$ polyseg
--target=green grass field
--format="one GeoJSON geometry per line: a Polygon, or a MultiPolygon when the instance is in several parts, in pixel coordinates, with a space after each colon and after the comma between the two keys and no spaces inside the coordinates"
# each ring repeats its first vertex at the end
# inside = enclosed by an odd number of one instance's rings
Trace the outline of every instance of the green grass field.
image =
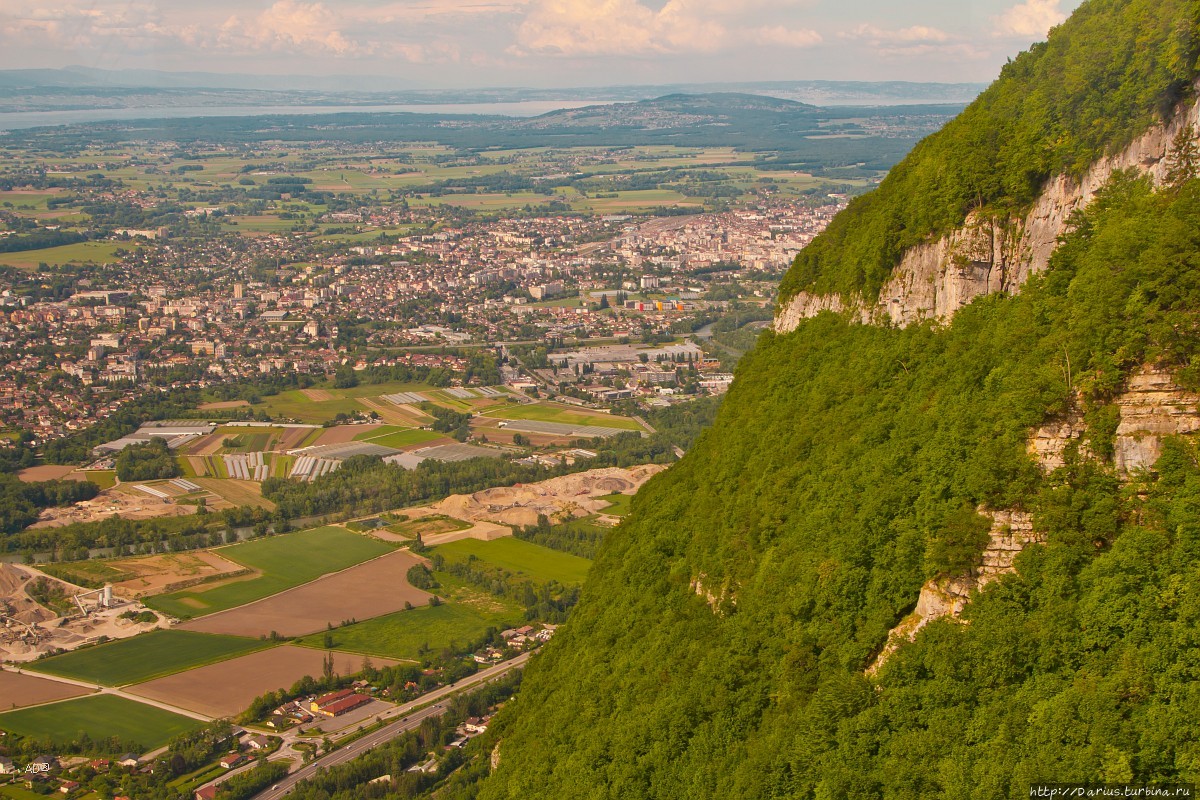
{"type": "Polygon", "coordinates": [[[269,645],[259,640],[179,630],[157,630],[142,635],[76,651],[36,662],[28,666],[29,670],[110,686],[120,686],[137,683],[249,653],[269,645]]]}
{"type": "MultiPolygon", "coordinates": [[[[492,613],[483,612],[464,604],[448,602],[436,607],[424,606],[379,617],[375,619],[336,629],[332,633],[335,649],[384,657],[407,659],[419,659],[424,650],[439,650],[448,646],[453,642],[460,645],[482,636],[489,627],[505,627],[522,623],[522,614],[515,610],[492,613]]],[[[315,647],[322,647],[323,633],[299,639],[297,643],[315,647]]]]}
{"type": "Polygon", "coordinates": [[[386,425],[362,431],[354,435],[353,441],[362,441],[380,437],[406,430],[406,428],[396,425],[386,425]]]}
{"type": "Polygon", "coordinates": [[[541,421],[567,424],[606,427],[630,430],[643,430],[634,419],[617,415],[588,414],[551,404],[536,403],[525,405],[510,405],[492,411],[484,412],[484,415],[500,419],[541,421]]]}
{"type": "Polygon", "coordinates": [[[159,747],[180,734],[200,727],[203,722],[110,694],[87,697],[0,714],[0,729],[27,737],[51,740],[56,743],[69,743],[85,732],[97,745],[98,751],[108,755],[118,754],[135,743],[143,751],[159,747]],[[119,749],[110,751],[104,749],[104,743],[113,737],[119,740],[119,749]]]}
{"type": "Polygon", "coordinates": [[[61,265],[71,263],[102,263],[114,261],[114,251],[121,249],[134,250],[136,246],[129,243],[82,242],[74,244],[36,250],[0,254],[0,265],[22,268],[35,268],[41,263],[52,265],[61,265]]]}
{"type": "Polygon", "coordinates": [[[402,448],[406,446],[445,438],[445,436],[436,432],[417,429],[406,429],[369,439],[369,443],[387,447],[402,448]]]}
{"type": "Polygon", "coordinates": [[[485,562],[540,581],[556,580],[564,585],[582,583],[591,565],[589,560],[511,537],[504,537],[491,541],[467,539],[441,545],[434,549],[449,561],[465,561],[472,555],[485,562]]]}
{"type": "Polygon", "coordinates": [[[306,531],[260,539],[219,549],[219,555],[259,571],[260,575],[252,579],[233,582],[205,589],[200,587],[148,598],[144,601],[150,607],[180,618],[200,616],[242,605],[308,582],[326,574],[350,567],[391,551],[391,547],[382,542],[335,527],[323,527],[306,531]]]}
{"type": "Polygon", "coordinates": [[[85,471],[79,471],[77,474],[83,475],[87,480],[99,486],[102,490],[110,488],[116,484],[116,475],[115,470],[87,470],[85,471]]]}
{"type": "Polygon", "coordinates": [[[601,513],[608,515],[619,516],[624,516],[630,512],[633,495],[628,495],[620,493],[617,493],[599,498],[612,504],[608,507],[604,508],[601,513]]]}

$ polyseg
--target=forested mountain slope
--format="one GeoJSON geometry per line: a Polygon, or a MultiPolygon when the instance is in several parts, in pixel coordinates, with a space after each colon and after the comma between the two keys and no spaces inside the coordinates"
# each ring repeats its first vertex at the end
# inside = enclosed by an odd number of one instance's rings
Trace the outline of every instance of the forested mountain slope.
{"type": "MultiPolygon", "coordinates": [[[[1079,213],[1043,272],[1030,277],[1019,293],[980,296],[940,324],[862,325],[857,315],[820,314],[785,334],[767,334],[741,365],[716,422],[682,461],[641,489],[629,518],[607,539],[570,621],[529,667],[524,686],[489,730],[494,758],[466,772],[491,775],[480,783],[455,780],[438,797],[525,798],[1026,797],[1033,782],[1200,781],[1200,445],[1166,426],[1151,433],[1158,460],[1149,471],[1115,455],[1131,434],[1128,383],[1151,366],[1186,391],[1200,389],[1200,185],[1195,141],[1177,137],[1164,182],[1119,172],[1079,213]],[[868,670],[929,580],[971,574],[980,564],[996,512],[1028,514],[1039,541],[1016,556],[1015,569],[972,596],[960,616],[932,621],[868,675],[868,670]],[[1030,450],[1049,422],[1065,431],[1044,470],[1030,450]]],[[[876,195],[857,204],[798,260],[789,287],[871,295],[907,248],[943,233],[979,209],[1021,210],[1059,170],[1082,172],[1191,102],[1200,14],[1194,1],[1090,0],[1042,46],[1017,59],[956,128],[919,146],[876,195]]],[[[1171,412],[1196,417],[1186,401],[1171,412]]]]}

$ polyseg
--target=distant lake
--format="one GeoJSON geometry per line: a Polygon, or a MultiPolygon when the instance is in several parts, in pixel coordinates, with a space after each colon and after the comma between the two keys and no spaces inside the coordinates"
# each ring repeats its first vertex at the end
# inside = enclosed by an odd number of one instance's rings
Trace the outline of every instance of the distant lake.
{"type": "Polygon", "coordinates": [[[181,106],[17,112],[0,112],[0,131],[95,122],[230,116],[296,115],[313,115],[343,113],[374,113],[401,112],[435,114],[494,115],[532,117],[558,110],[609,104],[616,101],[544,101],[473,103],[322,106],[312,105],[265,106],[181,106]]]}

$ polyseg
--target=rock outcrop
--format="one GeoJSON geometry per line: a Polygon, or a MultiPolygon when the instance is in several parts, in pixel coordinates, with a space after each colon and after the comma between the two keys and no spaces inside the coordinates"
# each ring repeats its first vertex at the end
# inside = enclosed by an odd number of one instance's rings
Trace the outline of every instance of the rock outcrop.
{"type": "Polygon", "coordinates": [[[1181,107],[1169,120],[1150,129],[1119,153],[1097,161],[1079,180],[1065,175],[1049,179],[1031,210],[1022,219],[994,220],[972,214],[961,228],[933,242],[908,249],[882,289],[877,302],[800,292],[777,310],[775,330],[783,334],[794,330],[802,320],[827,310],[850,313],[864,323],[888,322],[901,326],[928,319],[947,320],[953,313],[980,295],[999,292],[1016,293],[1030,275],[1044,271],[1073,213],[1090,202],[1116,171],[1132,170],[1149,175],[1161,185],[1169,169],[1169,157],[1175,138],[1183,128],[1200,129],[1200,104],[1181,107]]]}
{"type": "Polygon", "coordinates": [[[1004,575],[1015,571],[1014,563],[1017,556],[1029,545],[1044,542],[1044,537],[1034,531],[1031,516],[1025,512],[1007,511],[987,511],[980,508],[980,512],[989,516],[993,519],[989,542],[983,553],[981,563],[965,575],[942,577],[928,581],[922,588],[915,608],[889,634],[888,640],[883,649],[866,671],[869,676],[875,674],[895,651],[906,642],[912,641],[920,630],[932,621],[948,616],[959,617],[974,593],[1004,575]]]}
{"type": "Polygon", "coordinates": [[[1147,365],[1130,379],[1126,391],[1115,401],[1120,411],[1120,421],[1116,434],[1114,457],[1115,466],[1123,476],[1153,467],[1161,454],[1162,439],[1167,436],[1193,433],[1200,430],[1200,397],[1185,391],[1174,383],[1169,373],[1147,365]]]}

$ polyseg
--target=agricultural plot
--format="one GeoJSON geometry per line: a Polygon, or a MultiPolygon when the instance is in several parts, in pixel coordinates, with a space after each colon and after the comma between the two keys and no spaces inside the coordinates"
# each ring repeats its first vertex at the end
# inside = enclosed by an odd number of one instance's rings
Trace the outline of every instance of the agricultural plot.
{"type": "Polygon", "coordinates": [[[438,440],[449,440],[444,435],[436,432],[417,429],[406,429],[395,431],[381,436],[364,440],[372,444],[399,449],[413,445],[431,442],[438,440]]]}
{"type": "Polygon", "coordinates": [[[609,506],[603,509],[601,513],[613,516],[625,516],[630,512],[633,495],[620,493],[616,493],[611,495],[605,496],[599,499],[610,502],[609,506]]]}
{"type": "Polygon", "coordinates": [[[187,618],[229,609],[267,597],[308,582],[328,573],[348,568],[391,551],[391,547],[381,542],[334,527],[325,527],[246,542],[215,551],[222,556],[259,572],[257,577],[206,588],[202,587],[147,598],[146,604],[155,609],[180,618],[187,618]]]}
{"type": "Polygon", "coordinates": [[[634,419],[617,415],[588,413],[558,405],[543,403],[511,405],[489,412],[485,412],[485,416],[509,420],[523,420],[549,422],[575,426],[586,426],[612,428],[624,430],[641,431],[642,427],[634,419]]]}
{"type": "Polygon", "coordinates": [[[266,647],[265,643],[257,640],[199,633],[182,630],[157,630],[138,636],[75,651],[33,663],[27,668],[44,673],[109,686],[123,686],[243,655],[266,647]]]}
{"type": "MultiPolygon", "coordinates": [[[[213,717],[233,716],[245,710],[255,698],[267,692],[288,688],[305,676],[321,677],[326,652],[316,649],[283,645],[238,658],[172,675],[129,688],[129,693],[213,717]]],[[[334,671],[340,675],[358,674],[364,667],[364,656],[334,652],[334,671]]],[[[377,667],[393,665],[395,661],[372,657],[371,662],[377,667]]],[[[0,715],[1,728],[4,715],[0,715]]]]}
{"type": "Polygon", "coordinates": [[[418,535],[426,536],[470,529],[474,523],[452,518],[444,515],[431,515],[389,525],[387,529],[391,532],[409,538],[413,538],[418,535]]]}
{"type": "Polygon", "coordinates": [[[505,537],[489,541],[464,539],[437,546],[436,551],[449,561],[465,562],[472,556],[484,562],[539,581],[555,580],[565,585],[582,583],[591,565],[589,560],[511,537],[505,537]]]}
{"type": "MultiPolygon", "coordinates": [[[[256,482],[228,479],[217,480],[211,477],[195,477],[194,482],[231,507],[246,505],[260,507],[269,511],[274,510],[275,504],[262,496],[260,484],[256,482]]],[[[214,504],[210,500],[210,507],[218,509],[225,507],[218,502],[214,504]]]]}
{"type": "Polygon", "coordinates": [[[68,562],[57,565],[58,570],[90,569],[102,569],[107,571],[93,575],[85,572],[85,577],[112,583],[116,592],[122,597],[138,597],[166,592],[246,573],[248,568],[223,558],[215,551],[199,550],[189,552],[171,553],[109,561],[68,562]]]}
{"type": "Polygon", "coordinates": [[[0,671],[0,709],[13,709],[53,702],[89,694],[91,690],[23,673],[0,671]]]}
{"type": "Polygon", "coordinates": [[[250,604],[188,622],[183,625],[186,630],[256,637],[269,636],[273,633],[288,637],[309,634],[352,619],[368,619],[403,609],[406,603],[422,605],[428,602],[429,594],[409,585],[406,576],[408,570],[421,561],[408,551],[398,550],[381,557],[250,604]]]}
{"type": "Polygon", "coordinates": [[[0,714],[0,729],[28,737],[51,740],[56,743],[68,743],[85,733],[95,742],[102,744],[115,738],[120,749],[108,754],[117,755],[135,743],[143,751],[161,746],[172,738],[203,725],[201,721],[113,695],[97,695],[0,714]]]}
{"type": "Polygon", "coordinates": [[[41,263],[52,265],[99,263],[114,262],[116,249],[136,249],[131,244],[124,244],[92,242],[81,243],[35,250],[0,254],[0,265],[26,269],[36,268],[41,263]]]}
{"type": "MultiPolygon", "coordinates": [[[[489,627],[505,627],[519,623],[523,618],[520,611],[513,609],[493,613],[484,612],[463,604],[447,602],[435,607],[426,606],[396,613],[337,629],[331,633],[335,649],[377,657],[381,656],[396,659],[420,659],[426,651],[443,649],[453,643],[460,645],[481,637],[489,627]]],[[[316,647],[322,645],[323,633],[299,640],[299,643],[316,647]]]]}

